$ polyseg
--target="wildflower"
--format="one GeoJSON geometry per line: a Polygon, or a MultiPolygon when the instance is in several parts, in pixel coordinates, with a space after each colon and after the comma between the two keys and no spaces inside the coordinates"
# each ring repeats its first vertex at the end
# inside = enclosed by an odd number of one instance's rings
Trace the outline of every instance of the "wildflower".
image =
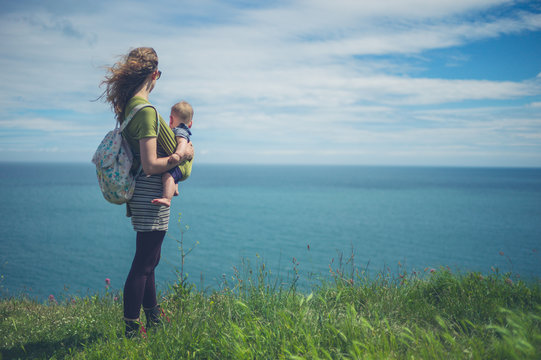
{"type": "Polygon", "coordinates": [[[105,280],[106,285],[110,285],[110,280],[111,279],[107,278],[105,280]]]}
{"type": "Polygon", "coordinates": [[[119,300],[118,296],[115,296],[113,300],[115,301],[115,302],[119,300]]]}
{"type": "Polygon", "coordinates": [[[310,251],[310,246],[309,243],[307,246],[307,250],[310,251]]]}
{"type": "MultiPolygon", "coordinates": [[[[169,323],[171,321],[169,316],[168,315],[165,311],[164,309],[160,308],[162,318],[163,317],[165,317],[166,321],[169,323]]],[[[211,304],[213,304],[213,301],[211,301],[211,304]]]]}
{"type": "Polygon", "coordinates": [[[506,278],[505,281],[507,284],[512,285],[513,285],[513,283],[512,279],[508,278],[506,278]]]}
{"type": "Polygon", "coordinates": [[[142,325],[144,324],[140,324],[140,333],[143,339],[146,339],[147,337],[147,333],[146,328],[142,325]]]}
{"type": "Polygon", "coordinates": [[[436,271],[436,269],[432,268],[430,269],[430,273],[435,273],[436,271]]]}
{"type": "Polygon", "coordinates": [[[49,302],[49,303],[54,304],[58,304],[57,300],[55,299],[54,295],[51,294],[51,296],[50,294],[48,298],[49,302]]]}

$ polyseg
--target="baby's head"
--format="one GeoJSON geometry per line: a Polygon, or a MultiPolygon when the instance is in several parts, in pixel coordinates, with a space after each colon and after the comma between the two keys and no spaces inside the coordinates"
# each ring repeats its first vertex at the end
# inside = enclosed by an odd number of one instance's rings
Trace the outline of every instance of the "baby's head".
{"type": "Polygon", "coordinates": [[[181,123],[185,124],[190,129],[192,125],[192,121],[194,113],[192,106],[188,102],[184,101],[180,101],[180,102],[173,105],[171,109],[170,120],[170,127],[173,128],[178,127],[181,123]]]}

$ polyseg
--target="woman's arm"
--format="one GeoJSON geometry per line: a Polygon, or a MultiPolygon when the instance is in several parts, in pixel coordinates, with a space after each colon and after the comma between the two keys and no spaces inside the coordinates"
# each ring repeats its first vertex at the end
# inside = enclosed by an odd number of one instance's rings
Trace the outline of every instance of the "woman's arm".
{"type": "Polygon", "coordinates": [[[161,174],[177,166],[183,161],[188,159],[192,159],[194,154],[193,147],[191,141],[186,148],[185,155],[181,159],[182,161],[172,162],[168,162],[169,157],[157,158],[157,137],[147,137],[139,140],[141,162],[144,173],[148,175],[161,174]]]}

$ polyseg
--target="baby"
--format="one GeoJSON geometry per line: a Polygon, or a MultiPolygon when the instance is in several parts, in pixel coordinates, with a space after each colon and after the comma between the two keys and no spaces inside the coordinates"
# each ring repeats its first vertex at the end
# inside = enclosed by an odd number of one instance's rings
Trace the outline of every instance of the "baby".
{"type": "MultiPolygon", "coordinates": [[[[177,147],[175,151],[169,158],[169,163],[180,161],[179,153],[183,153],[185,148],[189,144],[191,134],[190,129],[192,125],[192,121],[194,112],[192,106],[184,100],[172,106],[170,116],[170,127],[173,131],[176,137],[177,143],[177,147]]],[[[176,193],[178,196],[178,182],[186,180],[191,173],[192,163],[192,159],[182,163],[162,175],[163,189],[162,198],[152,200],[152,204],[170,206],[172,198],[176,193]]]]}

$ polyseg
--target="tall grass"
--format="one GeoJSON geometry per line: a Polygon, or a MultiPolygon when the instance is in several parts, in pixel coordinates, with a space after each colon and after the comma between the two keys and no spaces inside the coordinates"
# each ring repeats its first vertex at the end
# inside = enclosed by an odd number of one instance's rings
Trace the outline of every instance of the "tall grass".
{"type": "Polygon", "coordinates": [[[210,291],[199,290],[189,282],[184,270],[185,259],[197,244],[187,248],[183,238],[188,227],[181,225],[179,216],[180,237],[178,241],[181,262],[177,280],[161,297],[161,305],[164,311],[163,324],[133,339],[125,339],[122,317],[122,293],[108,289],[103,293],[81,298],[67,295],[60,299],[50,297],[47,304],[23,296],[0,299],[0,359],[304,359],[541,359],[541,281],[536,279],[526,282],[511,273],[501,273],[495,268],[488,276],[477,273],[452,273],[449,268],[427,269],[421,273],[404,270],[401,264],[394,274],[388,268],[372,277],[354,265],[354,252],[347,260],[341,256],[329,265],[329,277],[312,285],[311,290],[299,290],[300,271],[298,262],[293,258],[291,274],[285,282],[273,275],[264,263],[252,264],[244,259],[230,279],[224,277],[218,289],[210,291]]]}
{"type": "Polygon", "coordinates": [[[455,274],[445,268],[419,273],[402,271],[396,274],[383,272],[370,279],[356,269],[330,268],[331,277],[329,281],[314,285],[310,293],[297,291],[295,275],[286,285],[277,281],[262,263],[253,268],[246,261],[230,280],[224,280],[220,289],[205,292],[188,283],[184,277],[170,287],[160,302],[166,314],[163,325],[131,341],[123,337],[122,306],[118,294],[111,292],[84,298],[51,299],[47,305],[22,297],[0,300],[0,349],[4,359],[267,359],[541,359],[541,287],[539,282],[524,282],[507,274],[492,272],[489,276],[476,273],[455,274]]]}

